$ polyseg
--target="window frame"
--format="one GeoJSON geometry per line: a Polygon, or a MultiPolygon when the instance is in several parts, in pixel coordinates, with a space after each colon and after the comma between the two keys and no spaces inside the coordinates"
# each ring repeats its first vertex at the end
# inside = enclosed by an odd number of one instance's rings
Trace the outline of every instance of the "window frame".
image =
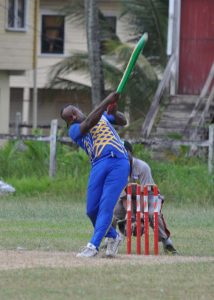
{"type": "Polygon", "coordinates": [[[40,17],[40,33],[41,31],[39,42],[40,55],[44,57],[48,57],[65,56],[65,44],[66,26],[66,18],[65,14],[61,13],[59,13],[47,10],[47,11],[45,10],[41,12],[40,17]],[[42,43],[43,29],[42,25],[43,25],[43,16],[64,17],[64,31],[63,48],[63,52],[61,53],[43,53],[42,50],[42,43]]]}
{"type": "Polygon", "coordinates": [[[28,0],[24,0],[24,25],[23,27],[19,27],[17,26],[18,20],[18,0],[14,0],[14,25],[13,27],[9,26],[9,0],[6,0],[7,7],[6,14],[6,25],[5,27],[7,31],[25,32],[27,31],[27,18],[28,4],[28,0]]]}

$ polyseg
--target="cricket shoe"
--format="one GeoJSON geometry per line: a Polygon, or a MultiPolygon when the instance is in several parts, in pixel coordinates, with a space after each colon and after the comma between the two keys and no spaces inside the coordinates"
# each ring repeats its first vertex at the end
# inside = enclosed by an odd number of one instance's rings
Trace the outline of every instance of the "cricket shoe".
{"type": "Polygon", "coordinates": [[[118,252],[119,246],[120,245],[122,241],[122,237],[120,235],[116,235],[118,236],[114,239],[112,238],[108,238],[107,246],[106,255],[108,257],[115,257],[118,252]]]}
{"type": "Polygon", "coordinates": [[[105,238],[103,243],[104,244],[100,246],[100,250],[106,250],[107,249],[108,239],[109,238],[105,238]]]}
{"type": "Polygon", "coordinates": [[[93,257],[97,255],[98,251],[94,245],[90,243],[88,243],[87,246],[82,249],[81,252],[80,252],[75,256],[77,257],[81,257],[88,258],[93,257]]]}
{"type": "Polygon", "coordinates": [[[169,244],[168,245],[164,245],[164,252],[167,254],[174,255],[178,255],[178,254],[177,250],[172,246],[174,245],[169,244]]]}

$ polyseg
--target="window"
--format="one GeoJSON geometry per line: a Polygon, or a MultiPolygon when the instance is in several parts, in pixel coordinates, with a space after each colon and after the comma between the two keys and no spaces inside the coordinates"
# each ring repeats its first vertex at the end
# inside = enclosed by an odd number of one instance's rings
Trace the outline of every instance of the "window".
{"type": "Polygon", "coordinates": [[[106,46],[105,45],[108,40],[116,40],[118,39],[116,35],[116,30],[117,20],[116,16],[103,16],[101,20],[101,53],[104,54],[105,54],[106,50],[106,46]]]}
{"type": "Polygon", "coordinates": [[[8,29],[19,30],[25,30],[26,24],[26,0],[8,0],[8,21],[7,25],[8,29]]]}
{"type": "Polygon", "coordinates": [[[110,39],[111,37],[116,35],[116,24],[117,20],[115,16],[104,16],[104,20],[102,27],[102,38],[105,39],[110,39]]]}
{"type": "Polygon", "coordinates": [[[42,25],[41,46],[41,53],[46,54],[63,54],[64,52],[64,16],[50,15],[43,15],[42,18],[42,25]]]}

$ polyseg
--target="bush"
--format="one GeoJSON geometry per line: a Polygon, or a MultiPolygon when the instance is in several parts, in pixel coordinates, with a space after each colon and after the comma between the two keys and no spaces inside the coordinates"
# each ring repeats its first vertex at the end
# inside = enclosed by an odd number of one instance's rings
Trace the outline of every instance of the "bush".
{"type": "MultiPolygon", "coordinates": [[[[47,194],[60,195],[69,199],[71,194],[77,199],[83,199],[87,188],[87,183],[90,166],[89,159],[83,150],[57,143],[57,173],[54,179],[48,177],[49,165],[49,144],[42,142],[36,142],[28,141],[26,142],[10,142],[6,144],[4,148],[0,149],[0,177],[15,187],[18,195],[34,195],[47,194]]],[[[180,154],[176,159],[174,156],[172,161],[155,161],[149,151],[144,149],[143,145],[134,145],[134,152],[135,156],[145,160],[151,167],[154,179],[167,201],[171,201],[178,204],[189,203],[196,203],[214,205],[214,175],[208,175],[207,164],[203,161],[193,158],[189,159],[184,155],[180,154]]]]}

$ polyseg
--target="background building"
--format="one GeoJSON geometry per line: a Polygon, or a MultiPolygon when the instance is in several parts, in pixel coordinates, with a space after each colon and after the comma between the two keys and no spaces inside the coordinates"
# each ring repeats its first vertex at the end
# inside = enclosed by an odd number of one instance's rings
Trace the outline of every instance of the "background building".
{"type": "Polygon", "coordinates": [[[34,17],[34,1],[13,1],[9,1],[0,0],[0,133],[8,133],[9,130],[10,114],[11,109],[13,109],[10,105],[10,76],[16,74],[18,75],[23,74],[27,70],[31,70],[33,65],[33,41],[34,37],[32,27],[33,29],[34,17]]]}
{"type": "MultiPolygon", "coordinates": [[[[72,72],[67,79],[75,85],[69,90],[48,88],[48,76],[51,66],[73,53],[80,51],[87,51],[86,35],[84,24],[71,22],[62,9],[71,2],[67,0],[0,0],[0,133],[14,132],[14,125],[17,111],[21,113],[21,123],[28,125],[48,126],[53,118],[58,118],[60,122],[59,113],[61,107],[69,102],[77,104],[87,113],[91,108],[91,99],[90,90],[91,84],[89,76],[79,71],[72,72]],[[81,86],[87,88],[81,90],[81,86]]],[[[185,95],[200,95],[214,59],[214,0],[169,0],[171,11],[169,10],[168,56],[175,55],[174,76],[172,94],[185,96],[175,101],[188,104],[189,98],[185,95]]],[[[121,6],[119,0],[99,0],[98,5],[103,14],[112,24],[112,29],[122,42],[127,42],[131,35],[131,27],[127,18],[120,18],[121,6]]],[[[23,133],[27,133],[28,129],[23,129],[23,133]]],[[[194,103],[198,98],[192,98],[194,103]]]]}
{"type": "MultiPolygon", "coordinates": [[[[22,76],[10,76],[10,87],[11,91],[10,100],[10,124],[14,125],[16,112],[21,112],[22,118],[22,123],[28,124],[32,124],[34,117],[35,119],[33,99],[34,99],[35,87],[37,90],[37,125],[49,125],[52,118],[59,118],[59,111],[62,106],[70,102],[80,105],[86,113],[91,109],[90,85],[91,86],[89,75],[76,71],[69,75],[69,80],[77,85],[88,87],[84,92],[79,89],[74,88],[70,90],[54,89],[47,88],[49,79],[48,78],[50,67],[74,52],[81,51],[87,51],[87,46],[85,29],[84,24],[75,23],[70,21],[63,12],[63,8],[70,2],[65,0],[60,1],[56,0],[44,1],[46,0],[39,0],[41,1],[23,1],[32,3],[35,6],[37,2],[38,8],[38,17],[37,24],[31,25],[33,23],[33,16],[28,16],[27,20],[32,19],[31,22],[26,25],[28,29],[36,38],[36,58],[33,58],[36,62],[35,66],[37,70],[36,75],[36,88],[33,68],[28,68],[22,76]]],[[[123,23],[119,18],[120,12],[120,7],[117,1],[98,1],[99,7],[106,18],[110,19],[114,25],[113,27],[117,35],[124,41],[128,39],[127,30],[127,23],[123,23]]],[[[31,43],[31,60],[33,56],[32,41],[31,43]]],[[[27,8],[35,11],[34,6],[27,8]]]]}

